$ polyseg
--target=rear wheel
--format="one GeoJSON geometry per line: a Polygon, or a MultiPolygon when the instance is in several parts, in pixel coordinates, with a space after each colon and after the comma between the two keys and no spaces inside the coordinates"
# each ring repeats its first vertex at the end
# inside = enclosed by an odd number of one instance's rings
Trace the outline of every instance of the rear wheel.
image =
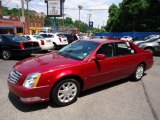
{"type": "Polygon", "coordinates": [[[4,60],[8,60],[12,58],[11,57],[12,55],[10,50],[8,49],[3,49],[1,53],[1,55],[4,60]]]}
{"type": "Polygon", "coordinates": [[[78,81],[74,79],[66,79],[62,81],[55,86],[52,91],[51,96],[52,102],[57,106],[66,106],[71,104],[76,101],[78,96],[80,92],[80,85],[78,81]]]}
{"type": "Polygon", "coordinates": [[[56,43],[52,43],[54,44],[54,49],[57,50],[59,48],[57,44],[56,43]]]}
{"type": "Polygon", "coordinates": [[[134,74],[133,75],[133,80],[137,81],[140,80],[142,79],[140,78],[142,78],[144,74],[145,68],[143,64],[142,64],[138,65],[138,66],[134,74]]]}

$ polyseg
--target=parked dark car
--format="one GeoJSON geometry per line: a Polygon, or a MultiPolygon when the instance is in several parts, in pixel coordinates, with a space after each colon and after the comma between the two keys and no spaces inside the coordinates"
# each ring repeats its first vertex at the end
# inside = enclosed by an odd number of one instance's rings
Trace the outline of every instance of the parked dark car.
{"type": "Polygon", "coordinates": [[[67,39],[69,44],[70,43],[71,43],[79,39],[77,37],[75,34],[61,34],[64,35],[67,39]]]}
{"type": "Polygon", "coordinates": [[[145,50],[149,51],[153,54],[157,54],[158,53],[159,55],[160,51],[160,38],[157,38],[153,39],[149,41],[145,41],[137,44],[139,47],[145,50]]]}
{"type": "Polygon", "coordinates": [[[143,41],[147,40],[143,37],[135,37],[130,41],[134,42],[137,41],[143,41]]]}
{"type": "Polygon", "coordinates": [[[28,41],[26,38],[14,35],[8,34],[3,34],[5,35],[0,35],[0,55],[3,59],[8,60],[12,58],[14,56],[27,56],[31,55],[31,53],[35,51],[39,51],[40,49],[38,42],[36,42],[28,41]]]}

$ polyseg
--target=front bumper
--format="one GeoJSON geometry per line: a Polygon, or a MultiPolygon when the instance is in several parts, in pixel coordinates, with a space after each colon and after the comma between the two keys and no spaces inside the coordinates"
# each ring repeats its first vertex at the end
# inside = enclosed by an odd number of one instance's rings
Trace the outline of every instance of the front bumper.
{"type": "Polygon", "coordinates": [[[11,83],[8,80],[8,85],[10,92],[15,97],[20,101],[24,103],[28,103],[26,104],[33,103],[47,101],[49,100],[50,93],[51,87],[49,86],[44,86],[40,87],[32,88],[29,89],[22,86],[21,86],[11,83]]]}

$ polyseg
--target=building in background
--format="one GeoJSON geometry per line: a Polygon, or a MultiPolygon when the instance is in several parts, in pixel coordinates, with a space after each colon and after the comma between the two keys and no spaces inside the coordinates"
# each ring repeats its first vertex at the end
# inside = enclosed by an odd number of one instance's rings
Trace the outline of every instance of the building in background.
{"type": "MultiPolygon", "coordinates": [[[[44,26],[44,20],[43,19],[35,18],[30,18],[29,21],[29,26],[30,24],[29,29],[29,34],[28,31],[27,22],[26,22],[24,23],[25,29],[25,34],[35,35],[39,34],[40,31],[43,30],[44,26]]],[[[27,21],[27,17],[26,20],[27,21]]]]}
{"type": "Polygon", "coordinates": [[[0,19],[0,34],[16,34],[20,35],[24,33],[23,28],[24,30],[24,23],[22,22],[20,22],[20,18],[15,16],[4,16],[4,17],[0,19]]]}

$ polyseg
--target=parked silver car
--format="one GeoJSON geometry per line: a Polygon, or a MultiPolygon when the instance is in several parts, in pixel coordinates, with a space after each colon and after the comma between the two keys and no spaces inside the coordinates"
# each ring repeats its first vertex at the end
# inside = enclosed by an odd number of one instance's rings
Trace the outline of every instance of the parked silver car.
{"type": "Polygon", "coordinates": [[[160,38],[157,38],[146,42],[142,42],[137,44],[139,47],[145,50],[149,51],[154,54],[159,53],[160,53],[160,38]]]}

